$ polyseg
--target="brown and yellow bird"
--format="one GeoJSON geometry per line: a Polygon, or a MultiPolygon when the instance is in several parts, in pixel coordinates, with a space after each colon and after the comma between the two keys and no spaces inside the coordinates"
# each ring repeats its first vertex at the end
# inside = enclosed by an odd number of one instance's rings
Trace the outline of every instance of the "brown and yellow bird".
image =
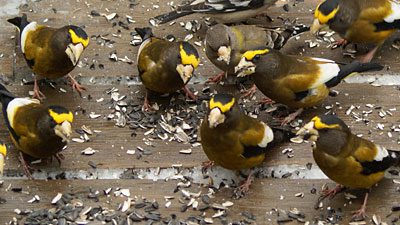
{"type": "MultiPolygon", "coordinates": [[[[243,25],[229,26],[222,24],[218,24],[208,28],[205,40],[205,48],[208,59],[216,66],[223,71],[223,72],[209,79],[208,82],[220,82],[223,78],[225,74],[230,75],[235,75],[234,68],[239,62],[243,53],[249,50],[266,47],[278,50],[284,46],[290,38],[305,31],[309,30],[309,27],[301,26],[292,26],[282,31],[279,31],[254,25],[243,25]]],[[[255,92],[256,89],[254,85],[245,95],[246,96],[250,95],[255,92]]]]}
{"type": "MultiPolygon", "coordinates": [[[[358,137],[351,133],[350,129],[341,119],[334,115],[315,116],[311,121],[298,131],[297,135],[316,142],[313,146],[313,155],[316,162],[320,169],[331,179],[340,185],[333,189],[324,191],[323,197],[328,196],[332,198],[345,187],[354,188],[369,189],[383,178],[385,170],[394,165],[399,164],[400,160],[400,156],[399,152],[392,151],[387,149],[368,140],[358,137]]],[[[361,209],[354,213],[354,219],[364,218],[367,204],[368,194],[367,192],[361,209]]]]}
{"type": "Polygon", "coordinates": [[[142,38],[143,42],[140,46],[138,54],[138,68],[140,79],[147,90],[143,107],[146,111],[152,108],[148,100],[148,91],[151,91],[160,94],[172,93],[181,89],[185,92],[187,96],[193,99],[197,98],[186,86],[194,74],[194,70],[198,67],[200,62],[199,55],[195,47],[189,43],[184,41],[176,42],[170,42],[166,40],[154,37],[150,28],[134,28],[142,38]]]}
{"type": "Polygon", "coordinates": [[[326,0],[317,6],[314,16],[314,21],[310,30],[314,33],[326,26],[338,33],[344,40],[339,41],[338,44],[343,44],[347,42],[366,44],[373,44],[377,46],[359,60],[363,62],[370,62],[377,50],[391,34],[400,28],[400,3],[395,0],[326,0]]]}
{"type": "Polygon", "coordinates": [[[6,145],[2,142],[0,140],[0,176],[2,176],[4,172],[4,165],[7,153],[7,149],[6,145]]]}
{"type": "MultiPolygon", "coordinates": [[[[66,75],[70,78],[72,86],[80,95],[85,88],[78,83],[69,73],[75,68],[80,58],[82,53],[89,44],[89,38],[85,31],[81,28],[73,25],[69,25],[59,28],[53,28],[46,26],[37,24],[36,22],[28,22],[26,13],[21,16],[23,17],[17,17],[7,20],[17,27],[20,32],[20,47],[28,65],[32,70],[34,74],[50,79],[54,79],[62,77],[66,75]]],[[[34,78],[34,97],[41,99],[45,97],[44,95],[39,89],[36,76],[34,78]]]]}
{"type": "Polygon", "coordinates": [[[300,56],[289,56],[272,49],[264,48],[263,49],[251,50],[243,54],[239,63],[234,69],[238,73],[238,77],[251,76],[258,89],[265,95],[273,101],[284,104],[291,108],[300,109],[286,118],[283,123],[289,122],[302,112],[302,108],[312,107],[321,103],[330,93],[329,89],[339,84],[345,78],[354,73],[375,70],[379,70],[383,68],[381,65],[374,63],[363,63],[355,61],[346,65],[341,65],[331,60],[319,58],[300,56]]]}
{"type": "Polygon", "coordinates": [[[4,86],[0,84],[0,99],[2,106],[4,119],[10,134],[12,140],[14,144],[20,152],[19,158],[28,177],[30,177],[30,172],[22,154],[41,159],[55,157],[60,162],[63,157],[60,153],[67,143],[72,131],[71,124],[73,120],[73,116],[72,112],[61,106],[51,105],[53,106],[43,106],[37,99],[21,98],[16,97],[9,92],[4,86]]]}
{"type": "MultiPolygon", "coordinates": [[[[209,111],[201,125],[200,132],[202,148],[211,162],[230,170],[238,170],[251,168],[261,164],[265,158],[265,153],[269,144],[274,140],[274,132],[270,127],[261,121],[244,114],[239,107],[236,99],[231,94],[215,94],[209,102],[209,111]]],[[[243,192],[247,192],[252,181],[252,171],[247,179],[239,189],[243,192]]]]}

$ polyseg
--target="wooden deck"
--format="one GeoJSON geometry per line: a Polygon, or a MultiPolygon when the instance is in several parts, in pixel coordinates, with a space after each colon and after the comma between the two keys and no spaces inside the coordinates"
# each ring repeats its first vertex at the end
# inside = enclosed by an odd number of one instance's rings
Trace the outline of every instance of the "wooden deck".
{"type": "MultiPolygon", "coordinates": [[[[313,160],[309,143],[298,144],[286,143],[270,151],[264,164],[258,168],[259,173],[248,195],[238,200],[232,198],[233,188],[222,187],[214,193],[207,187],[206,183],[218,180],[215,176],[228,176],[225,184],[231,184],[229,173],[216,167],[210,178],[203,178],[200,169],[201,163],[207,159],[201,148],[195,143],[180,143],[176,141],[162,140],[147,129],[130,129],[129,124],[123,127],[116,126],[115,115],[115,104],[108,90],[116,89],[129,105],[128,109],[134,111],[142,103],[144,90],[137,82],[136,55],[138,48],[129,44],[134,27],[149,26],[148,18],[169,10],[166,1],[93,0],[77,1],[42,0],[29,2],[21,7],[21,12],[27,13],[30,19],[53,26],[61,26],[67,23],[83,26],[92,39],[78,67],[71,73],[89,88],[82,98],[61,80],[53,88],[47,85],[41,87],[47,97],[45,104],[61,104],[75,112],[74,128],[79,130],[83,125],[95,132],[83,143],[71,141],[64,154],[66,158],[60,166],[55,162],[44,162],[34,165],[36,180],[30,181],[23,177],[15,148],[11,147],[7,160],[4,183],[0,184],[0,224],[7,224],[15,219],[21,224],[33,215],[18,215],[14,210],[62,209],[60,204],[52,205],[51,201],[59,192],[72,197],[63,199],[65,203],[71,203],[79,208],[81,203],[86,207],[102,207],[102,212],[119,221],[138,212],[148,218],[140,219],[141,224],[150,224],[159,215],[166,224],[176,216],[175,222],[191,220],[194,224],[240,222],[254,224],[301,224],[307,222],[317,224],[319,220],[327,223],[348,224],[352,212],[360,206],[362,198],[347,199],[341,194],[332,200],[326,200],[319,209],[314,209],[318,196],[318,192],[325,183],[334,186],[333,182],[320,176],[313,160]],[[104,16],[90,16],[93,10],[102,14],[118,13],[119,18],[108,22],[104,16]],[[110,61],[109,54],[115,51],[119,58],[128,57],[132,63],[110,61]],[[114,196],[118,188],[130,189],[130,196],[114,196]],[[120,204],[129,199],[132,203],[131,207],[122,213],[120,204]],[[149,206],[155,200],[158,204],[150,214],[140,206],[149,206]],[[89,147],[97,151],[92,155],[82,155],[82,151],[89,147]],[[293,158],[282,152],[289,148],[293,149],[293,158]],[[191,154],[180,154],[183,149],[192,149],[191,154]],[[136,22],[128,24],[126,18],[127,14],[136,22]],[[28,203],[36,194],[41,200],[28,203]],[[124,22],[130,29],[119,26],[118,21],[124,22]],[[107,195],[103,192],[109,188],[113,190],[107,195]],[[205,195],[211,197],[210,202],[205,201],[205,195]],[[128,154],[127,150],[134,150],[135,154],[128,154]],[[187,191],[193,193],[187,198],[187,191]],[[225,207],[217,206],[224,203],[225,207]],[[153,181],[153,177],[160,179],[153,181]]],[[[367,84],[344,84],[334,89],[340,92],[337,97],[329,98],[319,107],[307,110],[300,118],[307,120],[316,114],[334,111],[349,124],[354,132],[392,149],[399,149],[400,93],[398,86],[374,86],[367,84]]],[[[7,16],[0,16],[0,82],[6,83],[11,91],[19,96],[27,96],[33,85],[23,85],[23,80],[31,81],[31,73],[24,60],[15,39],[17,34],[12,26],[6,22],[7,16]]],[[[398,167],[372,191],[368,206],[366,224],[373,224],[372,219],[378,217],[387,224],[398,224],[400,203],[398,167]]],[[[298,40],[292,39],[282,51],[292,54],[300,54],[333,59],[348,63],[352,58],[343,58],[341,49],[331,50],[326,42],[321,42],[319,47],[309,48],[306,40],[316,40],[306,32],[298,40]]],[[[297,19],[302,23],[310,24],[317,1],[307,0],[303,2],[290,3],[289,12],[285,12],[282,7],[285,2],[280,2],[269,10],[275,25],[280,23],[278,17],[297,19]]],[[[391,46],[398,33],[378,53],[376,61],[387,66],[387,70],[374,73],[379,75],[396,74],[400,73],[399,51],[391,46]]],[[[201,90],[207,86],[202,81],[219,71],[206,58],[202,47],[198,47],[203,62],[196,72],[198,83],[189,86],[198,91],[201,98],[206,99],[208,95],[201,90]]],[[[179,21],[202,20],[197,14],[177,20],[175,25],[164,25],[153,28],[155,34],[161,36],[172,34],[178,39],[183,39],[189,32],[179,25],[179,21]]],[[[174,113],[179,109],[189,111],[201,105],[201,101],[193,103],[183,101],[182,95],[175,95],[176,100],[182,102],[181,106],[173,105],[174,113]]],[[[234,85],[210,85],[211,91],[238,93],[234,85]]],[[[12,146],[1,115],[0,118],[0,140],[12,146]]],[[[201,41],[204,36],[205,23],[190,42],[201,41]]],[[[263,96],[258,92],[255,98],[245,104],[250,109],[263,96]]],[[[168,102],[164,99],[157,101],[164,107],[168,107],[168,102]]],[[[269,113],[261,112],[259,118],[269,118],[269,113]]],[[[82,134],[75,132],[72,137],[78,140],[82,134]]],[[[160,126],[149,124],[157,130],[160,126]]],[[[100,224],[95,220],[88,224],[100,224]]],[[[82,220],[91,218],[82,216],[82,220]]]]}

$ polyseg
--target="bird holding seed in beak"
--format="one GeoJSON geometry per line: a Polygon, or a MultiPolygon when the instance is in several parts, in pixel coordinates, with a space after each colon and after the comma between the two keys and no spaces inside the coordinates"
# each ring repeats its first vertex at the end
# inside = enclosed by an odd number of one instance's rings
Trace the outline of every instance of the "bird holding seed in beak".
{"type": "Polygon", "coordinates": [[[196,97],[186,86],[194,74],[194,70],[198,67],[200,62],[199,55],[195,47],[189,43],[184,41],[178,42],[172,42],[162,39],[154,37],[151,28],[145,27],[147,28],[134,28],[144,41],[140,46],[138,54],[138,67],[140,79],[147,90],[143,107],[145,111],[151,110],[152,108],[148,100],[148,91],[151,91],[160,94],[172,93],[181,89],[192,99],[196,99],[196,97]]]}
{"type": "MultiPolygon", "coordinates": [[[[26,13],[21,16],[23,17],[17,17],[7,20],[11,23],[16,26],[20,33],[20,47],[28,65],[32,70],[35,75],[46,77],[44,78],[54,79],[62,77],[66,75],[70,78],[72,86],[80,95],[85,88],[78,83],[69,73],[73,70],[78,63],[82,53],[89,44],[89,38],[85,31],[81,28],[73,25],[69,25],[59,28],[53,28],[46,26],[37,24],[36,22],[28,22],[26,13]]],[[[45,97],[45,96],[39,89],[36,76],[34,78],[34,97],[41,99],[45,97]]]]}
{"type": "MultiPolygon", "coordinates": [[[[200,129],[201,143],[204,151],[211,162],[230,170],[234,170],[249,169],[261,164],[265,158],[265,153],[273,144],[281,142],[285,139],[285,135],[289,136],[290,132],[286,133],[279,130],[274,131],[265,123],[249,116],[243,113],[240,109],[236,98],[229,94],[215,94],[209,102],[209,111],[202,123],[200,129]]],[[[252,179],[252,171],[244,183],[238,190],[243,193],[248,192],[252,179]]]]}
{"type": "MultiPolygon", "coordinates": [[[[296,133],[303,139],[314,141],[313,150],[313,156],[320,169],[331,179],[339,184],[336,188],[329,190],[324,190],[321,197],[323,198],[328,197],[332,198],[346,187],[353,188],[369,189],[383,178],[385,170],[392,166],[399,164],[400,160],[400,156],[399,152],[392,151],[387,149],[368,140],[358,137],[351,133],[350,129],[341,119],[334,115],[324,115],[315,117],[296,133]]],[[[365,195],[364,202],[360,210],[354,212],[353,219],[362,219],[365,217],[368,195],[368,191],[365,195]]]]}
{"type": "Polygon", "coordinates": [[[395,0],[326,0],[317,6],[314,15],[314,21],[311,27],[312,34],[325,27],[328,27],[339,34],[344,39],[337,42],[338,45],[347,44],[348,42],[364,44],[373,44],[376,46],[366,54],[360,58],[360,62],[370,62],[378,49],[384,42],[389,37],[398,29],[400,28],[400,3],[395,0]]]}
{"type": "MultiPolygon", "coordinates": [[[[0,100],[2,104],[3,114],[4,119],[14,144],[20,152],[20,161],[27,176],[31,177],[28,166],[24,159],[23,154],[40,159],[55,157],[60,163],[63,157],[60,153],[67,143],[72,131],[71,124],[73,120],[73,116],[72,112],[61,106],[51,105],[53,106],[43,106],[37,99],[21,98],[16,97],[9,92],[4,86],[0,84],[0,100]]],[[[0,153],[6,153],[1,151],[0,153]]]]}
{"type": "Polygon", "coordinates": [[[339,84],[345,78],[355,73],[373,70],[380,70],[384,67],[376,63],[362,63],[356,61],[345,65],[341,65],[331,60],[311,57],[286,55],[278,51],[267,48],[252,50],[248,51],[243,54],[239,63],[235,68],[238,77],[251,76],[258,89],[266,96],[272,100],[298,110],[283,120],[283,125],[289,122],[302,112],[303,108],[311,107],[320,104],[330,93],[329,89],[339,84]]]}

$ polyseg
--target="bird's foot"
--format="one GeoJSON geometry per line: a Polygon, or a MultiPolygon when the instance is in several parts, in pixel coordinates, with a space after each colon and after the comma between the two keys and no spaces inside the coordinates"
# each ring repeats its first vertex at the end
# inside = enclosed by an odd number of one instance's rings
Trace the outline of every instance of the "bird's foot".
{"type": "Polygon", "coordinates": [[[61,153],[56,153],[54,156],[57,160],[59,164],[60,166],[62,161],[63,160],[65,159],[65,156],[61,153]]]}
{"type": "Polygon", "coordinates": [[[23,169],[25,174],[28,178],[32,180],[33,179],[30,169],[31,171],[31,168],[25,160],[22,152],[19,152],[19,157],[18,157],[23,169]]]}
{"type": "Polygon", "coordinates": [[[82,92],[86,90],[86,88],[82,85],[77,82],[69,73],[68,76],[70,80],[72,88],[77,91],[80,96],[82,96],[82,92]]]}
{"type": "Polygon", "coordinates": [[[360,209],[352,212],[353,216],[352,214],[352,221],[359,221],[364,220],[364,219],[366,216],[366,207],[362,206],[360,209]]]}
{"type": "Polygon", "coordinates": [[[41,92],[36,78],[34,78],[34,82],[33,97],[34,98],[39,99],[37,100],[42,100],[46,98],[44,94],[41,92]]]}
{"type": "Polygon", "coordinates": [[[222,72],[214,76],[207,79],[206,83],[217,83],[221,82],[225,75],[225,72],[222,72]]]}
{"type": "Polygon", "coordinates": [[[303,109],[301,108],[295,111],[295,112],[290,114],[282,120],[281,125],[282,126],[286,125],[293,121],[298,116],[303,112],[303,109]]]}
{"type": "Polygon", "coordinates": [[[209,160],[207,161],[202,162],[202,171],[205,171],[211,168],[215,165],[214,161],[209,160]]]}
{"type": "Polygon", "coordinates": [[[257,89],[256,85],[254,83],[253,86],[250,88],[246,90],[241,91],[242,95],[241,94],[241,98],[245,98],[249,97],[250,98],[256,93],[257,89]]]}
{"type": "Polygon", "coordinates": [[[253,172],[252,170],[246,179],[240,186],[236,188],[234,192],[234,196],[237,198],[241,198],[242,197],[247,193],[249,192],[251,184],[252,184],[253,180],[253,172]]]}
{"type": "Polygon", "coordinates": [[[276,102],[271,99],[267,97],[266,97],[264,98],[260,101],[259,100],[258,104],[272,104],[276,102]]]}
{"type": "Polygon", "coordinates": [[[327,198],[332,199],[339,193],[341,192],[346,188],[342,185],[337,185],[335,188],[331,189],[330,190],[327,186],[327,188],[321,191],[321,196],[323,199],[329,197],[327,198]]]}
{"type": "Polygon", "coordinates": [[[195,101],[197,100],[197,96],[185,85],[182,89],[184,91],[186,98],[190,98],[190,99],[195,101]]]}
{"type": "Polygon", "coordinates": [[[336,40],[337,41],[333,42],[332,49],[334,49],[340,47],[345,48],[349,43],[349,41],[345,39],[341,38],[342,39],[336,40]]]}
{"type": "Polygon", "coordinates": [[[142,110],[142,111],[147,112],[154,111],[154,109],[152,105],[150,103],[147,97],[147,93],[143,103],[142,110]]]}
{"type": "Polygon", "coordinates": [[[366,216],[366,211],[369,192],[368,191],[365,195],[363,204],[360,209],[352,212],[352,214],[353,212],[352,221],[359,221],[364,220],[364,219],[366,216]]]}

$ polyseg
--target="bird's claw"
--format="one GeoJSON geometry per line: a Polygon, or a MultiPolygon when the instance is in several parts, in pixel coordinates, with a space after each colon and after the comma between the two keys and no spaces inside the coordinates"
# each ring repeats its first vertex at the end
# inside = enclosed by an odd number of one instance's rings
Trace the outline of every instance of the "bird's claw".
{"type": "Polygon", "coordinates": [[[70,79],[71,85],[73,89],[77,91],[80,96],[82,96],[82,92],[86,90],[86,88],[82,85],[77,82],[71,75],[68,75],[68,76],[70,79]]]}
{"type": "Polygon", "coordinates": [[[186,98],[188,98],[195,101],[197,100],[197,96],[191,91],[186,87],[188,86],[185,86],[181,89],[184,91],[186,98]]]}
{"type": "Polygon", "coordinates": [[[225,72],[222,72],[214,76],[207,79],[206,83],[217,83],[221,82],[225,75],[225,72]]]}
{"type": "Polygon", "coordinates": [[[254,84],[252,87],[246,90],[241,91],[241,93],[244,93],[241,96],[241,98],[245,98],[250,97],[250,98],[256,93],[257,89],[257,88],[254,84]]]}

